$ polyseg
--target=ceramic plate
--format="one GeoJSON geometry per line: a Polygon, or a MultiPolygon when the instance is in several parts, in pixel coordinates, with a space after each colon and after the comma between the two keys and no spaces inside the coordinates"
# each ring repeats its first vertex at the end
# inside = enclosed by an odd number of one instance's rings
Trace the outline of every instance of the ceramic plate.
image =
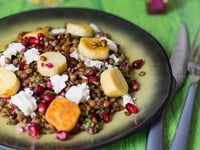
{"type": "Polygon", "coordinates": [[[85,133],[81,133],[63,142],[54,139],[54,135],[47,135],[43,136],[38,140],[33,139],[25,133],[18,133],[14,127],[16,126],[6,125],[6,119],[1,117],[0,118],[0,147],[11,149],[49,149],[86,149],[98,147],[114,142],[127,136],[133,134],[150,123],[162,109],[171,93],[173,79],[169,62],[166,53],[160,44],[149,34],[137,26],[127,21],[116,16],[95,10],[72,8],[54,8],[50,9],[46,9],[30,11],[17,14],[4,18],[0,20],[0,50],[4,50],[4,45],[12,41],[20,31],[30,31],[43,26],[63,27],[66,22],[90,23],[94,23],[102,30],[111,35],[113,40],[120,44],[124,53],[127,55],[131,62],[136,59],[141,58],[145,59],[145,64],[141,70],[146,72],[146,76],[140,77],[138,75],[139,71],[134,72],[133,77],[137,79],[140,84],[141,89],[133,94],[137,98],[136,103],[139,109],[139,113],[128,116],[124,116],[124,111],[115,114],[111,122],[106,124],[103,129],[98,134],[92,135],[85,133]]]}

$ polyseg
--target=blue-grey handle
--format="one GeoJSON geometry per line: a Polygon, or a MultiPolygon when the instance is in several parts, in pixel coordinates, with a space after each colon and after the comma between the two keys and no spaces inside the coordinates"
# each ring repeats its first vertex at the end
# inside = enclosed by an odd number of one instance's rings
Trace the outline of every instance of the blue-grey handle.
{"type": "Polygon", "coordinates": [[[188,134],[189,132],[191,119],[192,115],[192,111],[195,95],[197,87],[197,83],[192,83],[194,84],[190,84],[186,99],[182,112],[178,125],[176,131],[174,138],[171,145],[170,150],[186,150],[187,148],[187,144],[188,134]]]}
{"type": "Polygon", "coordinates": [[[161,117],[159,117],[159,119],[154,122],[153,123],[150,127],[149,133],[148,134],[146,146],[146,150],[163,150],[163,122],[165,111],[163,111],[161,117]]]}
{"type": "MultiPolygon", "coordinates": [[[[157,119],[159,120],[157,120],[151,124],[149,132],[147,137],[146,150],[163,150],[163,128],[164,118],[166,110],[167,107],[164,107],[164,109],[161,114],[161,116],[157,119]]],[[[172,89],[171,89],[173,92],[170,98],[169,97],[169,101],[171,100],[178,89],[177,83],[175,79],[173,79],[174,81],[172,87],[172,89]]]]}

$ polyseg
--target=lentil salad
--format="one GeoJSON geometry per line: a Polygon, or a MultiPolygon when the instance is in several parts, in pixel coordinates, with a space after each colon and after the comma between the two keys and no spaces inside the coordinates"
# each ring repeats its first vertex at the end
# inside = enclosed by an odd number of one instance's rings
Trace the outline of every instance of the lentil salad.
{"type": "MultiPolygon", "coordinates": [[[[129,115],[133,113],[137,113],[138,111],[133,98],[128,95],[116,97],[110,97],[105,94],[100,83],[100,79],[102,72],[109,68],[118,68],[122,74],[129,86],[129,92],[133,92],[139,89],[137,81],[131,77],[131,72],[135,69],[140,69],[144,62],[143,58],[130,63],[127,58],[122,52],[121,47],[114,42],[109,34],[100,31],[96,25],[90,24],[94,32],[93,37],[101,38],[100,42],[94,43],[93,47],[103,46],[104,47],[108,45],[110,49],[108,58],[96,61],[95,64],[90,62],[88,66],[87,61],[94,61],[89,59],[85,59],[80,54],[77,58],[77,51],[81,36],[71,34],[66,32],[65,28],[40,27],[35,30],[38,31],[46,31],[47,33],[38,32],[36,36],[25,37],[26,34],[31,33],[26,31],[19,33],[15,41],[13,41],[4,48],[8,49],[11,44],[21,44],[20,50],[9,57],[2,57],[5,55],[2,51],[1,58],[3,58],[4,63],[0,63],[2,67],[7,66],[12,66],[11,69],[19,80],[20,82],[20,87],[19,91],[24,91],[25,89],[29,89],[36,101],[37,107],[30,115],[25,115],[21,109],[11,102],[11,97],[0,97],[0,112],[2,117],[8,117],[8,124],[16,125],[18,132],[26,132],[35,139],[39,139],[40,135],[45,134],[55,133],[58,140],[66,140],[69,135],[74,135],[84,130],[90,134],[94,134],[100,132],[103,128],[104,123],[109,123],[112,119],[114,113],[125,109],[125,115],[129,115]],[[62,131],[57,130],[53,125],[46,120],[45,115],[47,109],[51,102],[57,97],[65,97],[67,92],[73,86],[81,85],[83,84],[87,84],[88,88],[85,92],[89,92],[89,97],[82,98],[78,105],[81,111],[81,113],[75,126],[70,132],[62,131]],[[58,52],[64,56],[65,56],[67,64],[67,69],[59,75],[64,75],[68,76],[68,80],[65,83],[65,87],[58,92],[55,92],[54,86],[49,76],[43,76],[38,70],[37,65],[37,61],[35,58],[27,64],[26,51],[35,50],[39,55],[48,52],[58,52]],[[121,101],[124,97],[129,100],[124,103],[121,101]]],[[[46,57],[39,57],[45,62],[46,57]]],[[[46,64],[47,66],[51,68],[51,64],[46,64]]],[[[146,74],[143,71],[141,76],[146,74]]]]}

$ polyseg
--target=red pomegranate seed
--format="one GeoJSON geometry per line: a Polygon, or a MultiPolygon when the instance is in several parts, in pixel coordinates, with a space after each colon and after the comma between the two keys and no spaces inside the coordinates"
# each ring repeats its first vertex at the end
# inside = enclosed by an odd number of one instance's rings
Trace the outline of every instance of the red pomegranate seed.
{"type": "Polygon", "coordinates": [[[52,81],[48,81],[46,86],[47,86],[48,89],[53,90],[53,86],[51,82],[52,81]]]}
{"type": "Polygon", "coordinates": [[[96,77],[92,76],[89,77],[89,82],[98,82],[100,80],[96,77]]]}
{"type": "Polygon", "coordinates": [[[53,68],[53,64],[52,63],[48,63],[47,62],[46,67],[50,69],[53,68]]]}
{"type": "Polygon", "coordinates": [[[26,65],[25,62],[19,62],[18,65],[19,69],[22,70],[23,70],[25,65],[26,65]]]}
{"type": "Polygon", "coordinates": [[[38,40],[41,41],[44,39],[44,34],[40,33],[38,33],[37,36],[38,40]]]}
{"type": "Polygon", "coordinates": [[[134,61],[133,60],[132,67],[135,69],[140,69],[143,65],[144,64],[144,60],[142,59],[138,59],[134,61]]]}
{"type": "Polygon", "coordinates": [[[28,37],[24,37],[22,41],[22,44],[27,45],[29,41],[29,38],[28,37]]]}
{"type": "Polygon", "coordinates": [[[57,40],[61,41],[61,40],[65,39],[64,38],[63,34],[58,34],[57,36],[57,40]]]}
{"type": "Polygon", "coordinates": [[[129,86],[130,86],[131,91],[137,91],[139,88],[138,82],[135,80],[133,80],[131,81],[129,86]]]}
{"type": "Polygon", "coordinates": [[[33,37],[29,37],[29,44],[32,45],[30,46],[35,45],[39,43],[39,40],[37,38],[33,37]]]}
{"type": "Polygon", "coordinates": [[[38,105],[38,112],[43,113],[44,112],[46,108],[46,104],[44,102],[40,102],[38,105]]]}
{"type": "Polygon", "coordinates": [[[89,116],[90,119],[95,118],[96,118],[96,114],[94,113],[90,113],[89,116]]]}
{"type": "Polygon", "coordinates": [[[53,100],[55,97],[55,93],[53,91],[47,90],[43,93],[42,97],[44,100],[49,101],[53,100]]]}
{"type": "Polygon", "coordinates": [[[35,45],[35,48],[39,50],[43,49],[42,48],[42,46],[39,42],[39,44],[35,45]]]}
{"type": "Polygon", "coordinates": [[[40,95],[44,93],[45,88],[43,86],[39,85],[35,87],[34,90],[33,90],[36,95],[40,95]]]}
{"type": "Polygon", "coordinates": [[[76,125],[72,130],[70,133],[72,134],[76,134],[81,131],[81,127],[80,124],[76,124],[76,125]]]}
{"type": "Polygon", "coordinates": [[[39,139],[39,133],[38,126],[37,125],[32,123],[33,124],[28,124],[27,127],[27,131],[30,136],[36,139],[39,139]]]}
{"type": "Polygon", "coordinates": [[[166,4],[167,3],[163,0],[151,0],[147,1],[147,12],[151,14],[164,13],[166,9],[165,10],[166,4]]]}
{"type": "Polygon", "coordinates": [[[110,122],[110,118],[107,112],[104,111],[101,113],[103,121],[106,123],[110,122]]]}
{"type": "Polygon", "coordinates": [[[67,132],[63,131],[58,131],[56,134],[56,139],[63,141],[67,140],[69,136],[69,134],[67,132]]]}
{"type": "Polygon", "coordinates": [[[88,77],[92,76],[94,73],[92,70],[87,70],[82,74],[88,77]]]}
{"type": "Polygon", "coordinates": [[[137,113],[138,111],[137,107],[134,105],[130,103],[127,103],[125,107],[126,107],[127,110],[131,113],[137,113]]]}

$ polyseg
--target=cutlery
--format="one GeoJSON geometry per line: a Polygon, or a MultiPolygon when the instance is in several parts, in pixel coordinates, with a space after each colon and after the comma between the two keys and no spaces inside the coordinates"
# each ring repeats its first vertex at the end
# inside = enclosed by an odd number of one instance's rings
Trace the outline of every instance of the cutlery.
{"type": "MultiPolygon", "coordinates": [[[[179,32],[176,41],[170,61],[172,69],[172,72],[175,79],[176,84],[175,87],[174,92],[172,95],[175,95],[176,92],[181,86],[184,82],[186,77],[187,69],[187,64],[189,55],[188,46],[188,39],[187,30],[184,24],[182,23],[179,28],[179,32]]],[[[163,150],[163,125],[165,113],[166,109],[164,109],[160,117],[154,122],[152,124],[149,131],[148,138],[147,136],[146,150],[163,150]]],[[[173,96],[170,98],[171,100],[173,96]]]]}
{"type": "Polygon", "coordinates": [[[197,31],[191,48],[189,56],[188,69],[187,69],[191,76],[190,81],[190,83],[188,91],[184,105],[181,115],[176,131],[174,138],[171,145],[170,150],[185,150],[187,147],[187,142],[191,119],[192,115],[192,111],[194,100],[198,82],[200,78],[200,65],[199,61],[200,57],[200,46],[197,51],[198,52],[195,52],[197,44],[196,43],[198,39],[200,32],[200,26],[197,31]]]}

